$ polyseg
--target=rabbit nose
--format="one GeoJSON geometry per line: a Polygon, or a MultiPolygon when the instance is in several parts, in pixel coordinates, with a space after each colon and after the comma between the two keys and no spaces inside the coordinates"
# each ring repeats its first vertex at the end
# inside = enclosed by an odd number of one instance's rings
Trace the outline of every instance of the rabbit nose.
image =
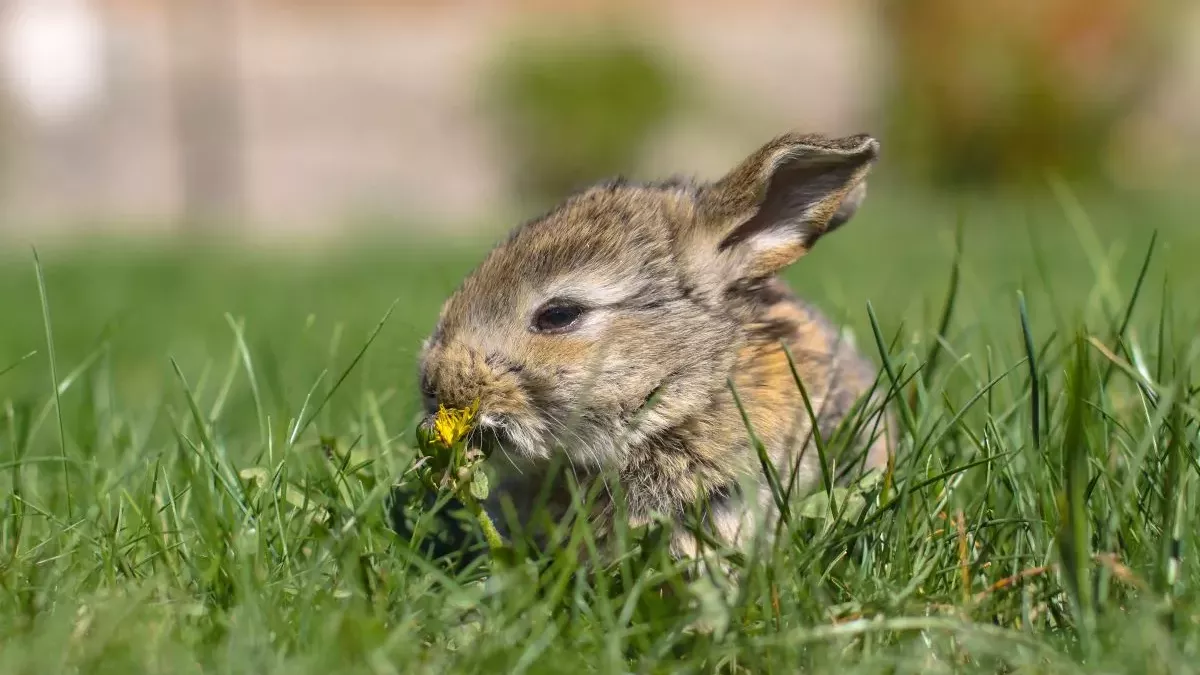
{"type": "Polygon", "coordinates": [[[440,407],[449,410],[463,410],[475,407],[478,412],[488,407],[486,397],[479,387],[468,386],[463,383],[456,383],[459,385],[448,391],[442,392],[431,398],[425,411],[430,416],[434,416],[440,407]]]}
{"type": "Polygon", "coordinates": [[[470,408],[477,402],[486,409],[495,381],[495,372],[483,354],[472,345],[458,340],[439,346],[430,356],[426,369],[422,376],[422,386],[428,412],[435,412],[439,406],[454,409],[470,408]]]}

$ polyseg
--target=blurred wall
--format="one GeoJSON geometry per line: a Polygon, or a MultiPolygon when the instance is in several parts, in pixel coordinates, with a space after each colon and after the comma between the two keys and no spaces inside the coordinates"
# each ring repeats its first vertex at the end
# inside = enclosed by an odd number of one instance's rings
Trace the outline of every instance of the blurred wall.
{"type": "MultiPolygon", "coordinates": [[[[111,229],[154,232],[203,220],[245,232],[334,234],[357,217],[395,216],[410,222],[477,223],[507,203],[506,162],[477,103],[480,68],[515,25],[553,31],[618,11],[637,17],[636,28],[699,79],[706,101],[648,149],[642,171],[714,174],[765,137],[789,127],[848,133],[870,127],[878,119],[888,55],[872,0],[668,0],[652,3],[587,0],[446,1],[324,0],[1,0],[5,73],[0,133],[0,233],[111,229]]],[[[1183,51],[1168,83],[1129,129],[1134,142],[1160,142],[1164,123],[1196,140],[1200,91],[1200,13],[1192,13],[1191,51],[1183,51]]]]}

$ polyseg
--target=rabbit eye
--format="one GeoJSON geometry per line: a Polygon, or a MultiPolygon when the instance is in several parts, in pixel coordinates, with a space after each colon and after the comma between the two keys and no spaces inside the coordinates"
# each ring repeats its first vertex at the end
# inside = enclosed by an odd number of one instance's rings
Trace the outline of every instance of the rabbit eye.
{"type": "Polygon", "coordinates": [[[533,321],[532,327],[535,332],[544,333],[565,332],[575,325],[585,312],[585,308],[577,304],[556,301],[546,304],[537,311],[533,321]]]}

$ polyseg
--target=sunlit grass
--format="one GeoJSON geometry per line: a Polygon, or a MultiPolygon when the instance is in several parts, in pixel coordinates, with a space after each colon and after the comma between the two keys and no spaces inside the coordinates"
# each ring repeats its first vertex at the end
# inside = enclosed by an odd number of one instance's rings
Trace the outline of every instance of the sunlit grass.
{"type": "Polygon", "coordinates": [[[1032,210],[1025,221],[978,203],[965,211],[959,248],[953,210],[915,214],[886,199],[821,247],[790,276],[795,285],[852,328],[859,346],[885,368],[879,384],[904,419],[901,452],[888,478],[798,502],[773,549],[756,557],[725,553],[741,584],[728,588],[720,578],[687,579],[656,528],[622,533],[616,558],[585,562],[597,543],[579,522],[553,533],[532,564],[491,565],[487,555],[458,559],[460,541],[485,549],[473,521],[457,521],[457,536],[431,515],[446,494],[407,514],[406,538],[391,529],[392,486],[415,481],[417,406],[414,354],[443,300],[483,249],[433,253],[399,246],[293,262],[282,256],[205,251],[129,254],[41,251],[43,285],[29,256],[7,251],[0,285],[0,672],[708,672],[1191,672],[1200,648],[1195,541],[1198,401],[1192,253],[1200,239],[1187,218],[1143,220],[1127,212],[1078,209],[1067,192],[1054,209],[1032,210]]]}

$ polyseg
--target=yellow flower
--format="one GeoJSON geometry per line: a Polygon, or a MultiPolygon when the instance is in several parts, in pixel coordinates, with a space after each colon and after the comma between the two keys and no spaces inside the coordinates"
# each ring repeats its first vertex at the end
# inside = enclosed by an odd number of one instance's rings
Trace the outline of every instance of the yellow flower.
{"type": "Polygon", "coordinates": [[[440,406],[434,421],[434,435],[445,447],[450,448],[469,433],[472,428],[479,403],[475,401],[470,408],[462,409],[450,409],[440,406]]]}

